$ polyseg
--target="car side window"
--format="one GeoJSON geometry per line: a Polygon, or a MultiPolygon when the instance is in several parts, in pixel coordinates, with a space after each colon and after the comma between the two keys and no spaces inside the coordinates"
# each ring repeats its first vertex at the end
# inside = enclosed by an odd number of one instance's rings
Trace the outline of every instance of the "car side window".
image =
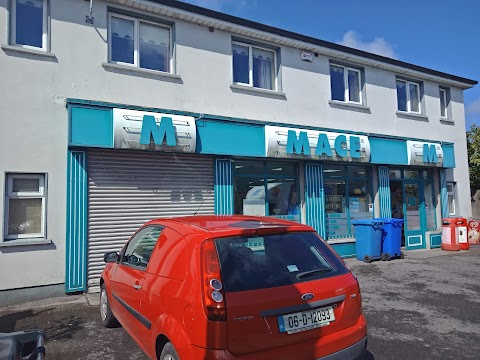
{"type": "Polygon", "coordinates": [[[121,262],[125,264],[142,268],[146,268],[152,254],[154,248],[163,228],[158,226],[148,226],[137,232],[137,233],[129,242],[122,255],[121,262]]]}

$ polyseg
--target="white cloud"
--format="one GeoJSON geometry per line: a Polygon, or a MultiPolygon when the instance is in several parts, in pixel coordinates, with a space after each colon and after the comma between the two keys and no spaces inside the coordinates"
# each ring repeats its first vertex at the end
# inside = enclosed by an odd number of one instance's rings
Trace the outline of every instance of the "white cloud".
{"type": "Polygon", "coordinates": [[[470,116],[480,116],[480,98],[478,98],[478,99],[466,105],[466,114],[470,116]]]}
{"type": "Polygon", "coordinates": [[[372,42],[366,42],[361,39],[355,31],[349,31],[343,35],[343,40],[339,44],[349,47],[373,53],[395,59],[398,59],[398,57],[395,53],[393,46],[388,43],[383,37],[376,37],[372,42]]]}
{"type": "Polygon", "coordinates": [[[191,3],[191,4],[207,8],[218,11],[227,12],[234,14],[242,10],[255,8],[258,5],[256,0],[251,1],[245,0],[182,0],[185,2],[191,3]]]}

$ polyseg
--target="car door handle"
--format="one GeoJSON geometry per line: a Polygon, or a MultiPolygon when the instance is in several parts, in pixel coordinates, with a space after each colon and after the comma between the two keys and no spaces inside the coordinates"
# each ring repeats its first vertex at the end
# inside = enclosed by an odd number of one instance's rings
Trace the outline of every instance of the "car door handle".
{"type": "Polygon", "coordinates": [[[135,284],[133,285],[134,289],[139,290],[142,288],[141,285],[137,284],[135,284]]]}

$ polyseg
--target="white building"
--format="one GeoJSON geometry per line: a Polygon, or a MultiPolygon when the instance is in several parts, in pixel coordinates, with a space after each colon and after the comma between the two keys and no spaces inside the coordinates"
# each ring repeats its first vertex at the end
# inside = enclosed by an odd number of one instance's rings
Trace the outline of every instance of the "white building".
{"type": "Polygon", "coordinates": [[[5,303],[21,296],[93,290],[98,285],[104,252],[119,249],[140,224],[155,217],[201,214],[261,214],[291,219],[312,225],[343,257],[356,254],[352,220],[371,217],[404,217],[406,250],[440,247],[441,218],[449,216],[449,198],[456,215],[471,216],[463,92],[478,82],[171,0],[94,0],[91,15],[88,1],[68,0],[0,0],[0,120],[2,124],[0,170],[0,231],[0,296],[5,303]]]}

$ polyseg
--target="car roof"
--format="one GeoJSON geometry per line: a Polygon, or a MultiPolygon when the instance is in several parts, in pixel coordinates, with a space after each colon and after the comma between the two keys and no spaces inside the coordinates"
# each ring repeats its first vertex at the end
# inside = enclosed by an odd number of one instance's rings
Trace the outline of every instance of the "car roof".
{"type": "Polygon", "coordinates": [[[147,224],[152,225],[157,224],[169,227],[183,234],[190,232],[207,232],[211,233],[215,236],[230,236],[239,235],[248,230],[283,228],[289,231],[315,231],[309,226],[291,221],[269,217],[250,216],[240,215],[223,216],[205,215],[199,215],[193,216],[157,219],[151,221],[147,224]]]}

